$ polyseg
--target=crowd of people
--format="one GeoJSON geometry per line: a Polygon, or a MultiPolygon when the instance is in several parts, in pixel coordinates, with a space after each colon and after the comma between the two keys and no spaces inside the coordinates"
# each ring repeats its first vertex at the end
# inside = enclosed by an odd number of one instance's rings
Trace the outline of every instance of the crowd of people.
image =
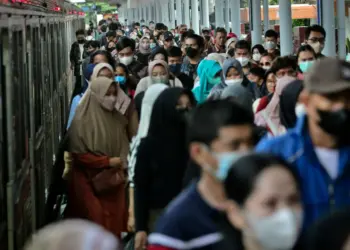
{"type": "Polygon", "coordinates": [[[129,26],[103,19],[98,26],[98,37],[86,39],[85,30],[76,31],[77,41],[72,45],[70,57],[76,79],[66,134],[54,168],[48,203],[47,220],[52,223],[57,217],[56,195],[64,193],[67,197],[67,206],[64,212],[65,221],[51,224],[40,230],[26,246],[26,250],[86,249],[103,250],[130,249],[168,250],[195,249],[288,250],[292,249],[325,250],[350,249],[350,212],[346,210],[350,204],[350,63],[334,58],[327,58],[322,53],[326,37],[325,29],[317,24],[306,28],[305,40],[294,55],[281,56],[279,49],[279,34],[273,30],[266,31],[263,44],[251,46],[250,36],[243,40],[219,26],[215,29],[205,28],[198,35],[184,24],[170,30],[164,24],[151,22],[147,25],[136,22],[129,26]]]}

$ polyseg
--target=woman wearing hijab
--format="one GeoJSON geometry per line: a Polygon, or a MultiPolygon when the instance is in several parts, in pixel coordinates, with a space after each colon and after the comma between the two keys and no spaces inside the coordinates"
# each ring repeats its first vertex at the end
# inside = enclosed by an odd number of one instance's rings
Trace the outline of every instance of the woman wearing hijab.
{"type": "Polygon", "coordinates": [[[215,61],[219,63],[221,68],[223,68],[223,65],[226,58],[223,54],[217,53],[211,53],[204,59],[211,60],[215,61]]]}
{"type": "Polygon", "coordinates": [[[148,59],[150,55],[152,50],[150,47],[150,38],[147,36],[143,36],[140,40],[140,42],[138,47],[138,51],[136,55],[138,61],[145,66],[148,66],[148,59]]]}
{"type": "Polygon", "coordinates": [[[297,120],[296,107],[298,100],[300,94],[303,88],[303,86],[302,81],[298,80],[297,80],[285,87],[285,88],[282,92],[279,105],[280,107],[280,119],[283,126],[287,129],[293,128],[295,125],[297,120]]]}
{"type": "Polygon", "coordinates": [[[155,60],[151,62],[150,61],[148,68],[148,76],[141,79],[139,83],[136,88],[135,95],[143,91],[146,91],[152,84],[161,83],[165,84],[171,87],[183,87],[181,82],[178,78],[174,78],[170,75],[167,63],[165,61],[161,60],[155,60]]]}
{"type": "Polygon", "coordinates": [[[271,100],[265,109],[262,110],[255,115],[255,125],[266,127],[273,136],[283,135],[286,131],[286,129],[281,122],[280,115],[280,97],[284,89],[291,83],[295,80],[295,77],[286,76],[278,79],[276,89],[271,100]]]}
{"type": "Polygon", "coordinates": [[[153,230],[153,226],[158,217],[173,198],[177,196],[182,190],[182,182],[189,158],[186,143],[186,116],[188,112],[195,104],[194,97],[190,91],[180,88],[170,88],[163,91],[154,103],[148,135],[141,141],[138,151],[134,177],[135,189],[135,213],[136,231],[135,246],[139,238],[145,238],[148,233],[153,230]]]}
{"type": "Polygon", "coordinates": [[[223,90],[227,87],[229,86],[238,85],[244,86],[248,85],[249,81],[247,79],[244,75],[240,62],[235,59],[231,58],[226,60],[225,61],[223,65],[223,81],[219,84],[213,87],[213,88],[210,93],[209,98],[212,99],[219,99],[223,90]]]}
{"type": "Polygon", "coordinates": [[[107,231],[102,227],[88,221],[76,219],[60,221],[42,228],[31,237],[30,241],[25,245],[24,250],[97,250],[120,250],[118,241],[114,235],[107,231]]]}
{"type": "Polygon", "coordinates": [[[152,112],[154,103],[158,97],[164,90],[168,88],[168,86],[164,84],[154,84],[146,90],[142,100],[140,120],[139,127],[137,134],[133,139],[130,145],[130,149],[128,159],[128,175],[130,184],[129,193],[129,216],[128,227],[129,231],[134,231],[134,175],[135,167],[137,160],[138,149],[140,144],[141,139],[147,136],[148,134],[152,112]]]}
{"type": "Polygon", "coordinates": [[[199,82],[197,82],[192,90],[193,93],[197,102],[201,103],[205,101],[209,95],[209,94],[214,86],[220,84],[222,81],[221,72],[222,74],[222,68],[221,68],[219,63],[215,61],[211,60],[207,60],[205,59],[200,62],[200,63],[197,69],[197,73],[199,77],[199,82]]]}
{"type": "Polygon", "coordinates": [[[126,230],[127,214],[125,192],[124,188],[125,182],[124,172],[126,168],[127,156],[129,148],[129,143],[126,131],[127,127],[127,118],[115,109],[117,101],[117,84],[111,79],[104,77],[99,77],[92,80],[91,84],[81,101],[78,107],[71,126],[68,132],[69,140],[70,144],[69,149],[72,154],[73,160],[73,167],[71,171],[69,182],[68,201],[67,216],[74,218],[81,218],[89,220],[101,225],[118,237],[126,230]]]}

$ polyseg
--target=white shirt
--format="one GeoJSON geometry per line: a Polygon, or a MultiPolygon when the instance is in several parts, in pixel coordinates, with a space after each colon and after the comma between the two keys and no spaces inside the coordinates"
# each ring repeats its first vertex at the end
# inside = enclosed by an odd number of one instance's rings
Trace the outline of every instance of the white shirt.
{"type": "Polygon", "coordinates": [[[335,149],[331,149],[318,147],[315,147],[315,152],[320,162],[329,175],[333,180],[337,178],[338,176],[338,170],[339,154],[339,150],[335,149]]]}
{"type": "MultiPolygon", "coordinates": [[[[80,54],[80,59],[82,62],[83,58],[84,48],[84,44],[79,44],[80,54]]],[[[82,68],[81,64],[80,67],[80,75],[83,75],[82,68]]]]}

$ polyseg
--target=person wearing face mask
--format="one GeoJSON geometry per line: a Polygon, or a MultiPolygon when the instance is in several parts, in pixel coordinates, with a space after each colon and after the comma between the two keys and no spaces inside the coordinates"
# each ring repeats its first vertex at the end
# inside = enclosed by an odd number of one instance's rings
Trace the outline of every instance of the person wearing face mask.
{"type": "Polygon", "coordinates": [[[229,100],[213,100],[202,103],[195,108],[189,119],[188,131],[189,153],[191,159],[196,164],[201,171],[199,179],[193,182],[176,198],[166,207],[166,212],[159,218],[154,231],[148,238],[149,249],[162,249],[166,250],[175,249],[213,249],[221,241],[222,237],[215,223],[226,200],[222,182],[226,179],[228,168],[239,156],[252,148],[252,130],[253,118],[252,114],[238,104],[229,100]]]}
{"type": "Polygon", "coordinates": [[[303,205],[301,199],[301,187],[299,178],[297,174],[290,164],[283,160],[272,155],[256,154],[249,154],[240,158],[230,166],[224,185],[228,200],[225,205],[224,211],[217,221],[218,227],[224,238],[216,249],[225,250],[233,249],[242,250],[248,249],[261,250],[287,250],[298,249],[297,244],[298,238],[301,233],[303,221],[303,205]]]}
{"type": "Polygon", "coordinates": [[[83,84],[82,75],[83,75],[82,66],[83,59],[85,58],[86,54],[86,52],[84,46],[86,41],[85,40],[85,31],[82,29],[76,31],[76,35],[77,41],[72,44],[70,52],[70,64],[71,62],[70,69],[74,71],[75,81],[74,88],[72,96],[73,97],[79,93],[81,88],[83,84]]]}
{"type": "Polygon", "coordinates": [[[177,88],[169,88],[163,91],[156,100],[153,107],[148,135],[141,140],[136,158],[135,173],[134,178],[135,190],[134,194],[136,230],[135,245],[136,250],[141,250],[147,240],[147,234],[153,231],[154,224],[164,209],[182,190],[182,181],[189,158],[186,146],[186,133],[187,117],[189,112],[195,104],[195,100],[191,91],[176,87],[177,88]]]}
{"type": "Polygon", "coordinates": [[[184,88],[188,90],[192,90],[194,83],[193,79],[191,78],[187,75],[181,72],[182,62],[183,61],[182,57],[182,53],[180,48],[175,46],[168,50],[167,49],[169,70],[172,75],[180,80],[184,88]]]}
{"type": "Polygon", "coordinates": [[[152,50],[150,47],[150,40],[148,37],[144,36],[140,39],[139,48],[138,46],[138,51],[136,54],[137,60],[142,64],[146,66],[148,66],[148,58],[150,55],[152,50]]]}
{"type": "Polygon", "coordinates": [[[200,36],[193,33],[189,32],[187,36],[184,41],[183,45],[184,51],[186,55],[183,62],[181,69],[181,72],[187,75],[193,79],[194,80],[196,79],[197,75],[197,68],[199,64],[202,59],[201,55],[204,49],[204,39],[200,36]]]}
{"type": "Polygon", "coordinates": [[[307,45],[302,45],[298,50],[297,54],[298,70],[298,79],[303,80],[304,77],[303,74],[308,72],[314,62],[315,62],[316,58],[316,54],[312,47],[310,45],[306,44],[307,45]]]}
{"type": "Polygon", "coordinates": [[[118,83],[121,89],[132,99],[133,99],[135,91],[137,84],[137,82],[134,76],[130,75],[130,74],[127,67],[123,64],[121,63],[117,63],[115,70],[114,80],[118,83]]]}
{"type": "Polygon", "coordinates": [[[86,68],[90,62],[91,58],[91,55],[95,53],[100,47],[100,45],[98,41],[90,41],[85,44],[86,49],[86,55],[87,55],[83,61],[82,65],[82,69],[85,75],[86,68]]]}
{"type": "Polygon", "coordinates": [[[192,90],[193,93],[197,102],[199,103],[203,103],[208,97],[213,87],[222,83],[222,69],[219,64],[216,61],[212,60],[207,60],[205,59],[200,62],[197,71],[199,77],[199,81],[195,84],[192,90]]]}
{"type": "Polygon", "coordinates": [[[299,102],[305,105],[305,115],[300,116],[294,129],[289,130],[286,134],[280,137],[262,140],[257,147],[257,151],[270,152],[281,156],[291,162],[302,178],[302,195],[305,206],[305,224],[306,228],[322,216],[349,205],[350,199],[348,193],[342,191],[350,189],[350,180],[348,160],[350,153],[350,135],[349,131],[350,123],[349,95],[350,85],[350,64],[344,61],[333,58],[326,58],[315,63],[306,76],[304,82],[304,88],[299,97],[299,102]]]}
{"type": "Polygon", "coordinates": [[[117,42],[116,47],[118,54],[118,59],[120,63],[122,63],[127,66],[127,67],[129,71],[137,80],[138,81],[142,78],[146,76],[147,72],[147,66],[142,64],[136,60],[134,56],[135,52],[135,41],[127,37],[123,37],[117,42]]]}
{"type": "Polygon", "coordinates": [[[310,45],[314,50],[317,58],[321,58],[325,57],[322,53],[323,50],[325,45],[326,33],[325,29],[322,26],[318,25],[314,25],[307,27],[305,31],[305,43],[310,45]]]}
{"type": "Polygon", "coordinates": [[[116,60],[118,59],[118,57],[116,49],[116,43],[113,41],[109,41],[111,42],[108,42],[106,50],[110,53],[112,57],[116,60]]]}
{"type": "Polygon", "coordinates": [[[243,69],[244,74],[246,75],[249,73],[251,66],[251,57],[250,51],[251,51],[249,42],[248,42],[245,40],[238,40],[235,46],[235,59],[240,62],[241,65],[243,69]]]}
{"type": "Polygon", "coordinates": [[[252,51],[252,58],[255,64],[259,65],[261,57],[262,57],[262,55],[266,53],[265,49],[264,48],[261,44],[256,44],[258,45],[253,46],[252,51]]]}
{"type": "Polygon", "coordinates": [[[261,98],[269,94],[266,84],[264,80],[265,74],[265,70],[259,67],[255,67],[257,68],[252,68],[249,73],[248,78],[250,82],[248,86],[249,89],[253,95],[254,100],[261,98]]]}
{"type": "Polygon", "coordinates": [[[126,162],[129,149],[129,142],[127,132],[127,119],[119,112],[115,108],[117,101],[117,84],[111,79],[104,77],[99,77],[92,80],[91,84],[77,108],[76,114],[70,127],[68,132],[69,140],[69,150],[72,154],[74,166],[72,169],[68,183],[68,201],[66,217],[71,218],[83,218],[99,224],[119,238],[121,237],[121,233],[126,231],[127,213],[125,190],[124,188],[126,180],[124,173],[127,167],[126,162]],[[114,181],[106,182],[106,179],[110,179],[112,175],[118,175],[118,181],[114,181]]]}
{"type": "Polygon", "coordinates": [[[270,54],[277,56],[279,56],[280,53],[277,46],[278,34],[275,30],[267,30],[265,33],[265,41],[264,46],[267,52],[270,54]]]}
{"type": "Polygon", "coordinates": [[[148,70],[148,74],[149,76],[142,78],[138,84],[136,89],[135,94],[136,95],[141,92],[146,91],[150,86],[154,84],[161,83],[165,84],[171,87],[182,87],[182,83],[181,82],[178,78],[174,78],[170,75],[168,66],[166,62],[162,60],[153,60],[153,61],[149,63],[148,70]]]}
{"type": "Polygon", "coordinates": [[[235,84],[242,85],[246,84],[247,79],[244,76],[241,65],[240,64],[236,59],[231,58],[224,61],[222,73],[223,73],[223,78],[221,83],[213,87],[208,98],[209,99],[219,99],[223,90],[228,86],[237,85],[235,84]]]}

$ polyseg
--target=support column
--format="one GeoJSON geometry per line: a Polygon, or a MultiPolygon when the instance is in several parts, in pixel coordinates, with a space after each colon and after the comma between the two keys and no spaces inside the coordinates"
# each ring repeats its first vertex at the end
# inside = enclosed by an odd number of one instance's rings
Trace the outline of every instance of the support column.
{"type": "Polygon", "coordinates": [[[337,0],[337,12],[336,10],[337,16],[338,36],[337,38],[338,42],[338,57],[341,59],[345,59],[346,55],[346,39],[345,20],[345,1],[343,0],[337,0]]]}
{"type": "Polygon", "coordinates": [[[171,21],[170,19],[171,28],[175,28],[176,27],[175,18],[175,0],[169,0],[170,8],[170,17],[171,21]]]}
{"type": "Polygon", "coordinates": [[[201,10],[203,14],[203,26],[205,27],[209,27],[210,29],[209,13],[209,0],[202,0],[202,6],[201,10]]]}
{"type": "Polygon", "coordinates": [[[263,10],[264,26],[264,31],[265,33],[268,29],[269,31],[269,0],[263,0],[263,10]]]}
{"type": "Polygon", "coordinates": [[[225,6],[224,10],[225,18],[225,27],[228,33],[230,29],[230,0],[225,0],[225,5],[223,6],[225,6]]]}
{"type": "Polygon", "coordinates": [[[240,19],[240,0],[231,0],[231,22],[232,32],[236,34],[238,38],[239,38],[241,34],[240,19]]]}
{"type": "Polygon", "coordinates": [[[223,10],[223,0],[215,0],[215,26],[218,27],[222,27],[224,26],[223,15],[224,17],[223,10]]]}
{"type": "Polygon", "coordinates": [[[182,24],[183,23],[182,16],[182,1],[180,0],[176,0],[176,18],[177,24],[178,26],[182,24]]]}
{"type": "Polygon", "coordinates": [[[334,2],[329,0],[322,0],[322,26],[323,26],[325,30],[327,35],[325,43],[325,47],[323,51],[323,54],[329,57],[333,57],[336,56],[335,32],[334,7],[334,2]]]}
{"type": "Polygon", "coordinates": [[[189,0],[184,0],[184,11],[185,23],[189,28],[190,26],[190,5],[189,0]]]}
{"type": "MultiPolygon", "coordinates": [[[[252,33],[252,46],[256,45],[257,44],[261,44],[262,40],[261,23],[261,4],[260,0],[249,0],[251,1],[252,13],[252,20],[250,20],[251,25],[252,23],[252,29],[251,27],[252,33]]],[[[289,0],[289,4],[290,4],[290,0],[289,0]]]]}
{"type": "Polygon", "coordinates": [[[191,1],[192,21],[192,28],[195,32],[196,34],[200,34],[199,29],[199,17],[198,4],[198,0],[193,0],[191,1]]]}
{"type": "Polygon", "coordinates": [[[292,20],[291,7],[290,0],[279,0],[279,6],[280,26],[280,36],[281,50],[281,54],[282,56],[289,55],[293,53],[293,39],[292,24],[292,20]]]}

